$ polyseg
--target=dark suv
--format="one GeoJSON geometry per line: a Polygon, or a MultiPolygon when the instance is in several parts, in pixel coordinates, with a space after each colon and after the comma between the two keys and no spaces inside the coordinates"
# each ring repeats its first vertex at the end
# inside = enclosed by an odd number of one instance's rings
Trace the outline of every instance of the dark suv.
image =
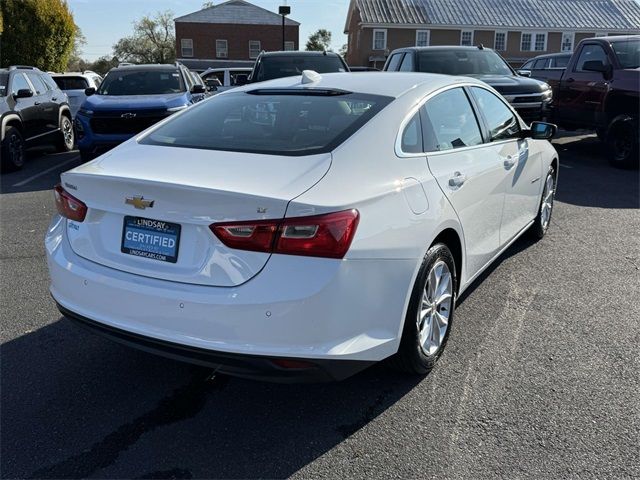
{"type": "Polygon", "coordinates": [[[493,50],[479,46],[435,46],[433,47],[411,47],[394,50],[390,55],[384,67],[384,71],[407,71],[467,76],[474,77],[485,82],[499,92],[518,112],[526,122],[545,119],[550,113],[552,98],[552,89],[544,82],[518,75],[504,59],[493,50]]]}
{"type": "Polygon", "coordinates": [[[22,168],[25,158],[25,148],[37,145],[51,145],[61,152],[72,150],[74,143],[74,135],[69,107],[66,94],[60,90],[50,75],[34,67],[24,66],[13,66],[0,70],[0,109],[1,161],[3,170],[16,170],[22,168]]]}
{"type": "Polygon", "coordinates": [[[299,51],[278,51],[276,52],[262,52],[256,60],[252,72],[247,81],[249,83],[253,83],[285,77],[301,75],[304,70],[312,70],[318,73],[349,72],[349,68],[340,55],[333,52],[299,51]]]}

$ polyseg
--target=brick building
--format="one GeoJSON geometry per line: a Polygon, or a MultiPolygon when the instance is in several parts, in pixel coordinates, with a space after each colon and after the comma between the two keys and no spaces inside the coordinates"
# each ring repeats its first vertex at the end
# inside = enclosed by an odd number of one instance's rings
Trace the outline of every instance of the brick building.
{"type": "Polygon", "coordinates": [[[519,66],[529,58],[541,54],[573,50],[579,41],[587,37],[623,34],[640,34],[640,1],[631,0],[448,0],[351,0],[344,31],[348,36],[347,64],[355,66],[383,66],[390,51],[396,48],[411,46],[446,45],[483,45],[497,50],[504,58],[515,66],[519,66]]]}
{"type": "MultiPolygon", "coordinates": [[[[244,0],[231,0],[174,19],[176,36],[176,55],[178,60],[190,68],[200,70],[210,67],[252,66],[254,60],[262,50],[269,51],[282,50],[282,17],[278,14],[252,4],[244,0]]],[[[299,23],[286,17],[285,24],[285,50],[299,50],[299,23]]]]}

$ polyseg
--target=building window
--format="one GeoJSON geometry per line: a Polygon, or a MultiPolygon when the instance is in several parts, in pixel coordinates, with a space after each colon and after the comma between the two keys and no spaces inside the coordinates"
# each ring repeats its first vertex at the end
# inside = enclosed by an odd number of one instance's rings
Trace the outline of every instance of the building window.
{"type": "Polygon", "coordinates": [[[429,30],[417,30],[416,33],[416,41],[415,45],[419,47],[428,46],[429,46],[430,32],[429,30]]]}
{"type": "Polygon", "coordinates": [[[193,57],[193,40],[191,39],[181,39],[181,53],[182,57],[193,57]]]}
{"type": "Polygon", "coordinates": [[[546,51],[547,35],[546,33],[536,33],[535,36],[534,50],[537,51],[546,51]]]}
{"type": "Polygon", "coordinates": [[[507,32],[503,31],[496,31],[495,34],[494,45],[494,49],[497,51],[506,51],[507,39],[507,32]]]}
{"type": "Polygon", "coordinates": [[[385,50],[387,46],[387,29],[374,29],[373,34],[373,50],[385,50]]]}
{"type": "Polygon", "coordinates": [[[521,36],[521,51],[529,51],[531,50],[532,38],[532,34],[528,33],[522,33],[521,36]]]}
{"type": "Polygon", "coordinates": [[[228,56],[228,45],[227,40],[222,39],[218,39],[217,41],[216,39],[216,57],[219,58],[227,58],[228,56]]]}
{"type": "Polygon", "coordinates": [[[561,51],[564,52],[571,52],[573,51],[574,41],[574,33],[562,33],[561,47],[561,51]]]}
{"type": "Polygon", "coordinates": [[[258,41],[253,40],[249,41],[249,58],[253,59],[257,58],[261,51],[261,42],[259,41],[258,41]]]}
{"type": "Polygon", "coordinates": [[[285,51],[294,51],[295,49],[295,42],[291,41],[285,41],[284,48],[285,46],[285,51]]]}
{"type": "Polygon", "coordinates": [[[461,36],[460,45],[465,46],[472,46],[473,44],[473,38],[474,34],[473,30],[462,30],[461,32],[461,36]]]}

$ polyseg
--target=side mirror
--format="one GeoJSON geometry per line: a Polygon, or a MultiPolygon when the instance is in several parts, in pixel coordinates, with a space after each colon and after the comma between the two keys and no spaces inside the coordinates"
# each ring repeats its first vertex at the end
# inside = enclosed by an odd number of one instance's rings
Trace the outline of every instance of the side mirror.
{"type": "Polygon", "coordinates": [[[33,91],[29,89],[20,89],[14,94],[14,98],[18,99],[21,98],[28,98],[33,96],[33,91]]]}
{"type": "Polygon", "coordinates": [[[206,89],[204,85],[196,84],[191,88],[190,93],[195,94],[202,94],[206,93],[206,89]]]}
{"type": "Polygon", "coordinates": [[[545,122],[533,121],[530,128],[531,129],[522,131],[523,137],[529,137],[533,139],[545,140],[549,140],[553,138],[557,131],[557,125],[545,122]]]}
{"type": "Polygon", "coordinates": [[[96,90],[94,87],[89,87],[84,90],[84,92],[86,96],[90,96],[94,94],[95,94],[96,90]]]}
{"type": "Polygon", "coordinates": [[[603,77],[607,78],[611,78],[612,72],[613,74],[613,69],[612,65],[608,63],[606,64],[600,60],[592,60],[586,61],[583,65],[582,70],[587,71],[599,72],[603,74],[603,77]]]}
{"type": "Polygon", "coordinates": [[[529,77],[531,77],[531,70],[524,69],[521,69],[517,70],[517,72],[520,76],[529,77]]]}

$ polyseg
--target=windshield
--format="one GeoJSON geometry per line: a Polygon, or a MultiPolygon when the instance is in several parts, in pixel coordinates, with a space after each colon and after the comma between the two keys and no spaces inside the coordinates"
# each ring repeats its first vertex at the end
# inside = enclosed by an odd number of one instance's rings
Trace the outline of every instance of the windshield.
{"type": "Polygon", "coordinates": [[[512,75],[513,73],[511,69],[501,57],[491,50],[476,50],[467,49],[463,50],[430,50],[420,51],[418,55],[418,71],[428,73],[436,73],[452,75],[512,75]]]}
{"type": "Polygon", "coordinates": [[[0,72],[0,97],[5,96],[6,96],[8,83],[8,73],[4,72],[0,72]]]}
{"type": "Polygon", "coordinates": [[[314,55],[312,56],[285,56],[287,57],[267,56],[263,57],[259,63],[257,72],[252,80],[254,82],[264,81],[284,77],[301,75],[303,70],[312,70],[318,73],[346,72],[343,62],[339,57],[331,55],[314,55]]]}
{"type": "Polygon", "coordinates": [[[109,72],[101,84],[96,93],[100,95],[145,95],[177,93],[186,91],[178,69],[170,69],[164,70],[160,69],[130,70],[126,69],[109,72]]]}
{"type": "Polygon", "coordinates": [[[370,95],[312,92],[301,94],[297,91],[287,91],[259,90],[260,94],[244,93],[224,94],[195,106],[158,128],[142,139],[139,143],[146,144],[217,150],[286,155],[309,155],[331,151],[360,128],[393,99],[387,97],[370,95]]]}
{"type": "Polygon", "coordinates": [[[61,90],[83,90],[89,87],[88,81],[82,77],[78,76],[76,77],[53,77],[53,79],[57,85],[61,90]]]}
{"type": "Polygon", "coordinates": [[[640,39],[629,39],[622,41],[615,41],[611,43],[613,50],[614,50],[622,68],[625,69],[640,68],[640,39]]]}

